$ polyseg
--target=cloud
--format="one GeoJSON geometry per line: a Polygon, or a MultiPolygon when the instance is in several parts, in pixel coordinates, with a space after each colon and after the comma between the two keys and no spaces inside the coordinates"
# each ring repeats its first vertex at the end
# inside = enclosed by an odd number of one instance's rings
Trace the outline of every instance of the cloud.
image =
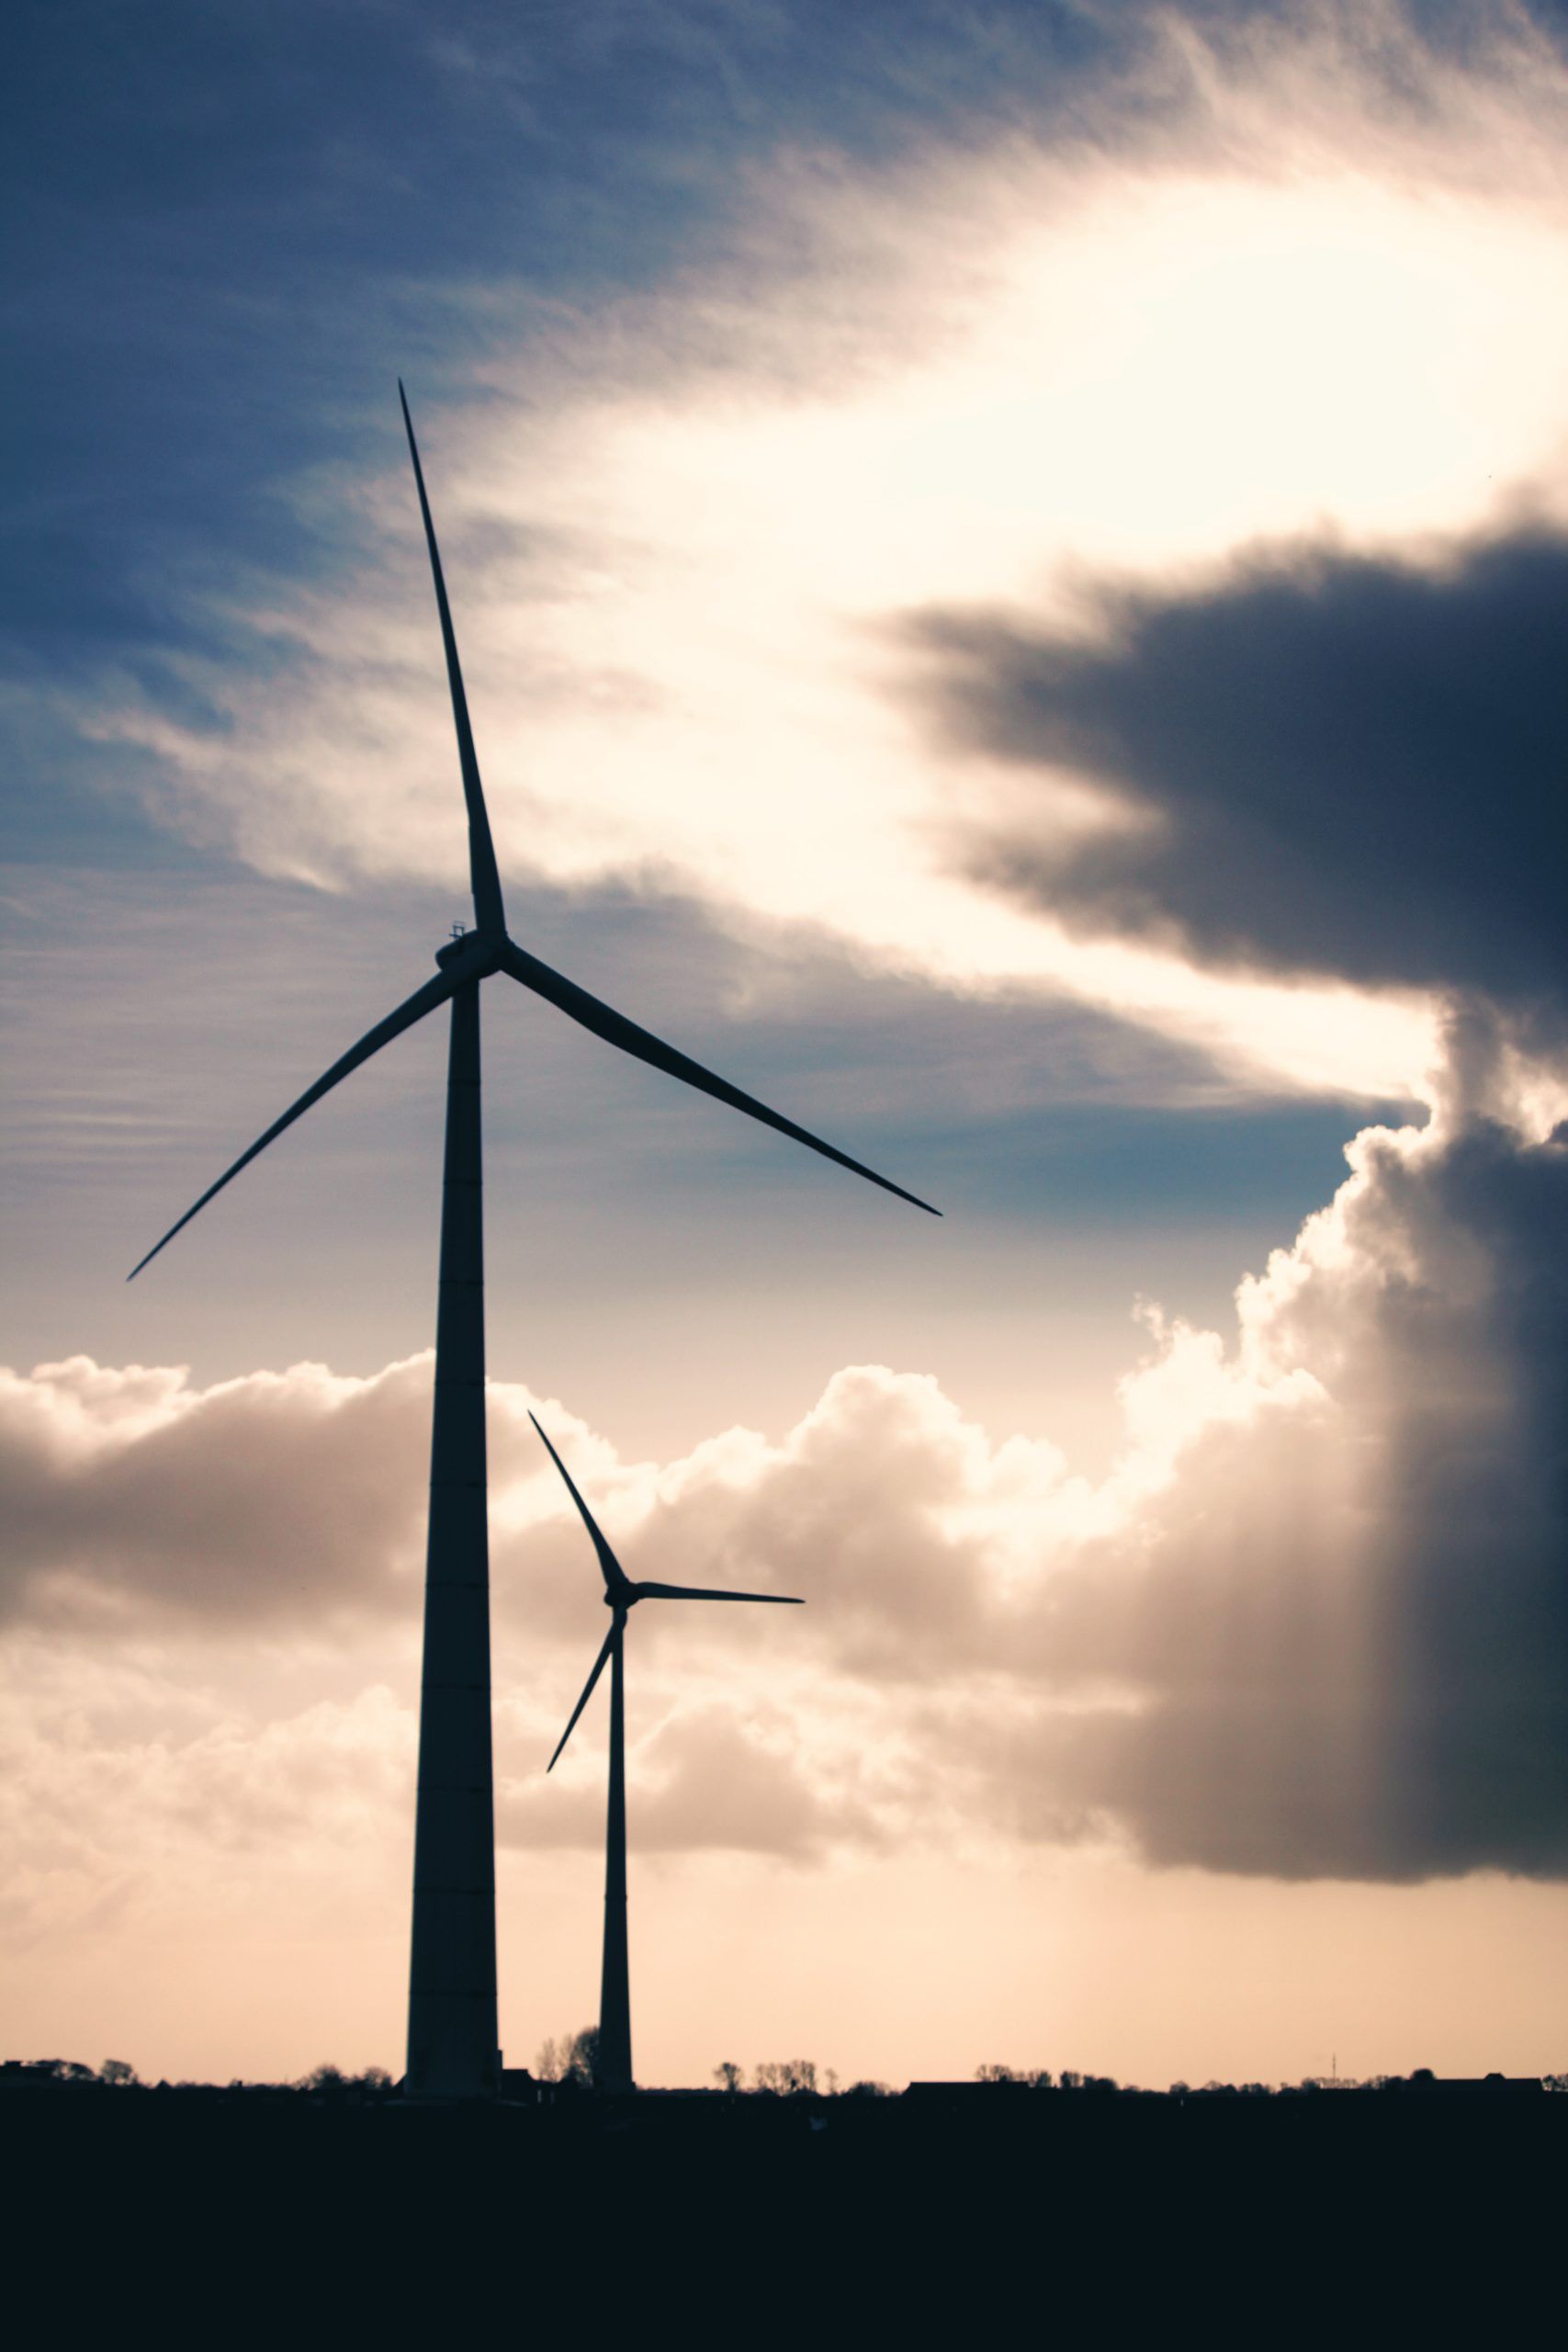
{"type": "Polygon", "coordinates": [[[412,1829],[414,1736],[412,1712],[383,1684],[259,1713],[230,1675],[226,1691],[152,1655],[96,1655],[41,1635],[11,1634],[0,1663],[6,1702],[0,1744],[0,1842],[6,1857],[0,1940],[12,1947],[48,1938],[56,1951],[75,1933],[112,1934],[129,1913],[158,1922],[197,1898],[209,1919],[245,1915],[258,1881],[290,1873],[297,1905],[363,1902],[369,1883],[394,1869],[401,1890],[412,1829]]]}
{"type": "Polygon", "coordinates": [[[108,1369],[82,1357],[39,1367],[28,1378],[0,1372],[0,1455],[11,1504],[1,1599],[6,1613],[49,1623],[287,1625],[336,1611],[380,1613],[406,1588],[422,1551],[420,1455],[428,1439],[428,1372],[424,1362],[393,1365],[368,1381],[338,1377],[312,1363],[194,1389],[183,1369],[108,1369]]]}
{"type": "Polygon", "coordinates": [[[1043,1755],[1083,1798],[1128,1821],[1151,1857],[1299,1876],[1418,1877],[1489,1865],[1551,1877],[1568,1871],[1568,1813],[1561,1768],[1568,1729],[1568,1492],[1560,1442],[1568,1376],[1568,1272],[1561,1243],[1568,1204],[1568,1125],[1534,1135],[1456,1095],[1427,1130],[1368,1130],[1351,1148],[1351,1179],[1260,1279],[1242,1284],[1234,1376],[1254,1391],[1251,1408],[1197,1430],[1127,1537],[1087,1553],[1054,1610],[1056,1658],[1119,1675],[1137,1702],[1128,1713],[1045,1726],[1043,1755]]]}
{"type": "MultiPolygon", "coordinates": [[[[830,1783],[800,1738],[800,1727],[765,1706],[743,1713],[719,1702],[692,1720],[668,1722],[632,1751],[627,1767],[636,1792],[636,1840],[638,1852],[665,1853],[705,1849],[771,1854],[798,1863],[818,1860],[835,1847],[886,1848],[889,1835],[874,1802],[853,1786],[863,1775],[851,1768],[850,1785],[830,1783]]],[[[497,1840],[509,1847],[602,1849],[604,1836],[604,1799],[598,1770],[560,1786],[546,1780],[536,1766],[529,1775],[502,1783],[497,1804],[497,1840]]]]}
{"type": "MultiPolygon", "coordinates": [[[[1527,480],[1560,495],[1568,328],[1551,300],[1568,243],[1559,133],[1567,84],[1558,50],[1514,10],[1487,10],[1466,56],[1393,9],[1312,11],[1292,29],[1251,11],[1101,15],[1053,20],[1058,67],[970,114],[935,101],[906,141],[773,137],[749,150],[674,268],[581,301],[499,259],[466,298],[462,401],[419,402],[499,843],[517,884],[683,893],[735,926],[806,925],[878,964],[966,991],[1066,989],[1292,1082],[1387,1097],[1413,1082],[1430,1041],[1421,1009],[1196,972],[1156,942],[1100,941],[976,885],[945,855],[953,822],[988,807],[997,763],[936,751],[910,723],[891,645],[907,611],[1038,601],[1059,618],[1087,566],[1157,583],[1258,538],[1331,528],[1362,550],[1486,525],[1527,480]],[[1061,43],[1087,85],[1062,105],[1061,43]]],[[[213,596],[209,573],[171,599],[203,614],[205,635],[151,669],[111,661],[70,710],[175,833],[267,873],[335,886],[353,876],[461,876],[448,717],[395,412],[353,441],[335,417],[332,466],[301,469],[297,492],[339,555],[213,596]]],[[[1031,46],[1004,10],[999,54],[1031,46]]],[[[976,19],[943,12],[954,45],[976,19]]]]}
{"type": "Polygon", "coordinates": [[[1030,1839],[1121,1833],[1153,1860],[1291,1877],[1417,1878],[1489,1866],[1552,1877],[1568,1873],[1568,1817],[1560,1767],[1568,1732],[1568,1498],[1559,1435],[1568,1397],[1568,1294],[1561,1242],[1568,1204],[1568,1130],[1536,1136],[1456,1099],[1427,1129],[1368,1129],[1350,1148],[1352,1173],[1337,1195],[1239,1296],[1235,1343],[1154,1320],[1155,1353],[1124,1390],[1128,1450],[1100,1488],[1071,1479],[1045,1447],[988,1442],[930,1382],[868,1370],[843,1374],[781,1453],[743,1478],[705,1479],[670,1498],[639,1536],[639,1551],[667,1562],[677,1542],[739,1577],[767,1566],[808,1593],[811,1634],[833,1671],[882,1690],[935,1789],[960,1781],[963,1815],[1030,1839]]]}
{"type": "MultiPolygon", "coordinates": [[[[525,1419],[536,1402],[633,1575],[802,1593],[799,1613],[649,1607],[636,1618],[635,1698],[652,1842],[758,1847],[804,1859],[841,1844],[1119,1838],[1156,1861],[1286,1877],[1413,1879],[1492,1867],[1548,1878],[1568,1875],[1568,1498],[1560,1437],[1568,1415],[1568,1134],[1561,1082],[1527,1085],[1495,1021],[1478,1011],[1453,1032],[1444,1089],[1427,1125],[1364,1130],[1337,1196],[1239,1292],[1230,1340],[1149,1316],[1150,1354],[1122,1391],[1125,1445],[1104,1479],[1084,1480],[1043,1440],[987,1433],[924,1374],[847,1368],[784,1438],[732,1429],[671,1463],[626,1463],[561,1406],[500,1384],[491,1390],[504,1834],[522,1845],[592,1840],[598,1779],[536,1780],[603,1624],[582,1533],[525,1419]]],[[[244,1657],[254,1629],[288,1632],[363,1673],[414,1613],[425,1406],[423,1365],[344,1382],[310,1366],[195,1392],[178,1373],[103,1373],[81,1361],[7,1381],[0,1398],[23,1563],[12,1605],[49,1634],[102,1656],[155,1634],[176,1678],[180,1640],[244,1657]]]]}
{"type": "Polygon", "coordinates": [[[1159,940],[1211,964],[1337,976],[1371,985],[1484,990],[1522,1006],[1568,995],[1568,944],[1559,903],[1568,846],[1562,778],[1568,763],[1568,704],[1558,642],[1568,584],[1568,538],[1530,527],[1403,562],[1312,547],[1253,555],[1204,585],[1170,592],[1106,585],[1091,598],[1099,628],[1071,635],[1002,614],[931,616],[915,631],[942,722],[953,739],[1011,764],[991,812],[954,825],[958,857],[987,887],[1093,932],[1159,940]],[[1064,769],[1105,788],[1108,822],[1066,835],[1056,808],[1064,769]]]}

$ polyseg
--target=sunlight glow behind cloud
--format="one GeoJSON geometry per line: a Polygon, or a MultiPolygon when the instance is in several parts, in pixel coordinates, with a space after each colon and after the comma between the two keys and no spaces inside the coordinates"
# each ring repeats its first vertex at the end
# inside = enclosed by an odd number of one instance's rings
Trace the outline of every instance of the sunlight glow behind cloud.
{"type": "MultiPolygon", "coordinates": [[[[797,164],[759,190],[736,270],[583,322],[534,319],[518,352],[486,368],[496,399],[465,420],[423,419],[495,825],[509,869],[569,887],[617,878],[693,893],[728,922],[822,925],[874,960],[937,974],[958,988],[1061,987],[1152,1022],[1290,1082],[1386,1094],[1415,1090],[1431,1057],[1430,1015],[1416,1001],[1201,972],[1160,949],[1074,937],[1049,918],[1002,905],[948,866],[944,833],[954,808],[1000,786],[990,762],[928,742],[908,706],[895,624],[925,605],[1018,604],[1068,626],[1094,627],[1090,578],[1191,579],[1265,538],[1426,550],[1562,490],[1568,303],[1568,207],[1540,194],[1416,185],[1388,161],[1292,155],[1283,116],[1278,167],[1065,161],[1021,144],[865,179],[797,164]]],[[[231,832],[259,866],[333,880],[346,870],[460,872],[447,724],[406,483],[394,469],[369,489],[377,575],[251,620],[311,651],[298,693],[201,676],[232,730],[203,732],[124,704],[103,724],[153,746],[180,773],[189,821],[231,832]]],[[[1056,821],[1068,830],[1114,820],[1083,781],[1063,775],[1056,821]]]]}

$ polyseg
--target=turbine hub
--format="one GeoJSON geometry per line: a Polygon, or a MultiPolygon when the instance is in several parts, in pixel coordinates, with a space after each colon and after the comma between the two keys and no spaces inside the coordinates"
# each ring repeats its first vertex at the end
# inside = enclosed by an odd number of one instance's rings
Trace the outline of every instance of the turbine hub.
{"type": "Polygon", "coordinates": [[[499,946],[504,940],[504,933],[476,929],[459,931],[455,928],[454,935],[435,950],[435,961],[443,969],[463,962],[478,967],[476,977],[486,977],[500,967],[499,946]]]}

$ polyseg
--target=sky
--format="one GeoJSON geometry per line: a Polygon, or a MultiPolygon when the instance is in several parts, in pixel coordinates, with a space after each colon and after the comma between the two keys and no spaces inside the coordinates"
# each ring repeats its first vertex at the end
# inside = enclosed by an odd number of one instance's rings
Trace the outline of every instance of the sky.
{"type": "Polygon", "coordinates": [[[605,1724],[597,1700],[549,1781],[543,1769],[600,1638],[593,1560],[527,1418],[538,1412],[633,1575],[801,1593],[803,1611],[669,1612],[628,1637],[634,2050],[645,2083],[787,2056],[894,2084],[998,2061],[1151,2082],[1561,2068],[1568,1865],[1568,938],[1561,910],[1568,717],[1568,19],[1557,6],[731,0],[519,6],[334,0],[251,9],[23,6],[6,78],[8,254],[4,595],[6,1122],[0,1972],[8,2050],[219,2079],[401,2062],[444,1035],[425,1022],[313,1111],[128,1288],[129,1267],[285,1103],[420,980],[468,901],[457,763],[395,382],[407,381],[444,552],[513,936],[538,956],[944,1211],[941,1224],[618,1057],[500,982],[483,999],[501,2018],[511,2064],[590,2020],[596,1999],[605,1724]]]}

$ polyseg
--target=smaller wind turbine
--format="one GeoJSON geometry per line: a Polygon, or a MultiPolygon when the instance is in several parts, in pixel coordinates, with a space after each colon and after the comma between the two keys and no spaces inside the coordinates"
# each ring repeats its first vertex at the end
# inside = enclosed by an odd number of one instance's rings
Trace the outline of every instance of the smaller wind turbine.
{"type": "Polygon", "coordinates": [[[636,1582],[627,1577],[536,1415],[529,1416],[569,1490],[594,1546],[604,1584],[604,1600],[612,1614],[612,1624],[547,1769],[553,1770],[608,1660],[612,1667],[610,1758],[606,1837],[605,1911],[599,2033],[594,2073],[596,2087],[617,2094],[633,2089],[626,1914],[625,1752],[624,1635],[628,1611],[642,1600],[652,1598],[802,1605],[799,1597],[705,1589],[655,1582],[636,1582]]]}

